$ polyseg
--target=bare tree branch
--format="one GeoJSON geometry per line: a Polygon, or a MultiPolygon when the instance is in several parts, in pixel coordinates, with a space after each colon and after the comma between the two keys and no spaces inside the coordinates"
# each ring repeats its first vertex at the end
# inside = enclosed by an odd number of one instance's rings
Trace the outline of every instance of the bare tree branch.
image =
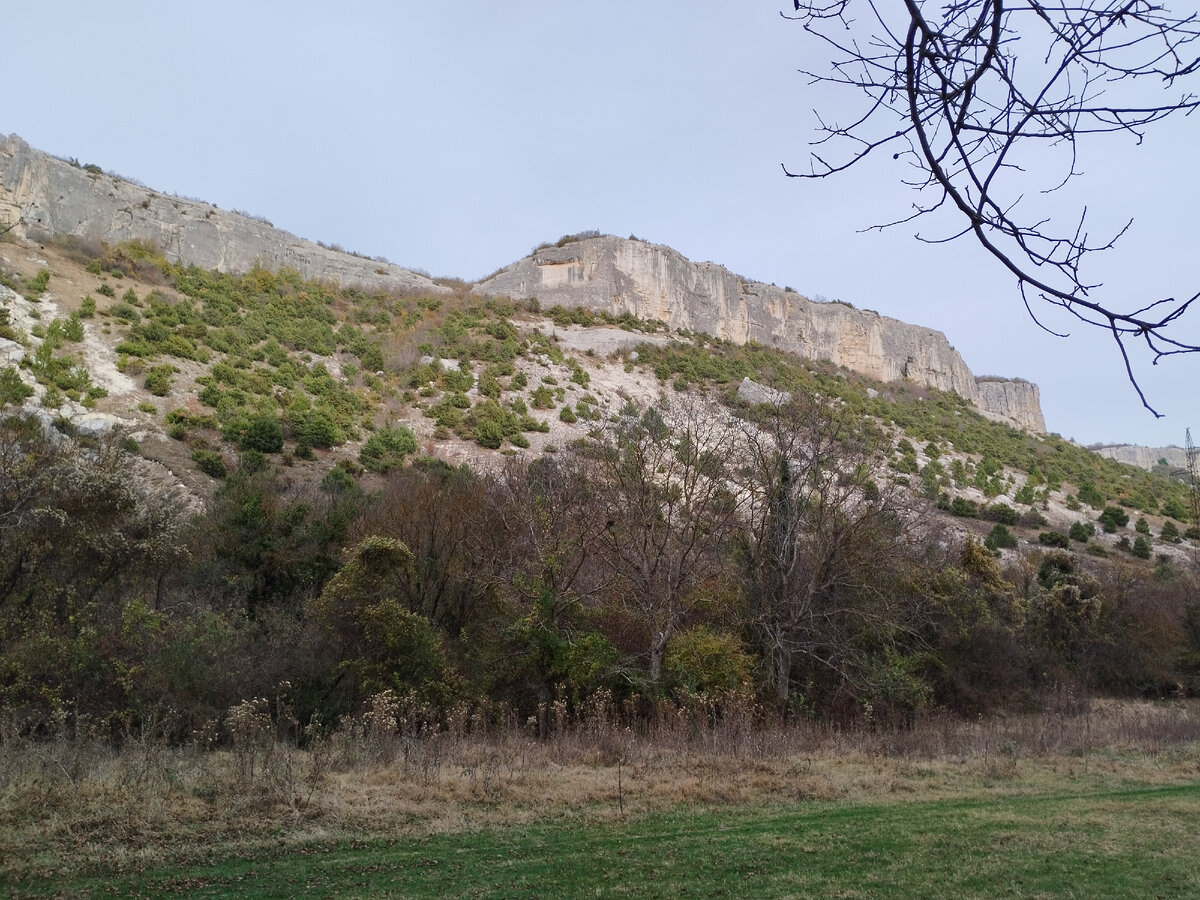
{"type": "Polygon", "coordinates": [[[1177,15],[1149,0],[1084,0],[1076,4],[1038,0],[955,0],[941,5],[923,0],[834,0],[830,2],[792,1],[797,15],[781,14],[799,23],[831,52],[827,70],[802,70],[813,82],[847,88],[866,100],[865,109],[843,125],[820,115],[808,172],[783,169],[790,178],[823,178],[849,170],[883,147],[912,166],[915,176],[902,181],[930,199],[917,202],[911,214],[874,227],[893,227],[947,209],[960,221],[947,237],[916,236],[927,243],[944,243],[970,235],[1016,279],[1027,310],[1041,328],[1028,299],[1033,296],[1113,335],[1131,383],[1145,407],[1157,417],[1138,384],[1129,355],[1129,341],[1143,340],[1154,364],[1168,356],[1200,352],[1196,338],[1178,338],[1179,320],[1197,298],[1109,299],[1094,295],[1103,285],[1087,280],[1082,267],[1089,255],[1111,249],[1132,223],[1097,241],[1088,234],[1086,207],[1068,229],[1034,209],[1031,198],[1057,192],[1078,176],[1078,139],[1108,134],[1128,134],[1139,144],[1148,128],[1178,113],[1191,114],[1200,100],[1176,84],[1199,69],[1200,15],[1177,15]],[[1047,176],[1047,163],[1061,157],[1063,169],[1047,176]]]}

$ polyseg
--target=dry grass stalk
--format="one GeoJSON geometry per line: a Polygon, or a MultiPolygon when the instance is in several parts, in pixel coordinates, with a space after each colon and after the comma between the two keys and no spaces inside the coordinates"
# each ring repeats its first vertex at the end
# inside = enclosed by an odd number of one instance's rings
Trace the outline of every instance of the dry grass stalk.
{"type": "Polygon", "coordinates": [[[716,710],[699,704],[661,713],[641,729],[621,726],[610,698],[594,697],[575,722],[545,710],[545,721],[490,730],[464,708],[435,724],[402,698],[379,694],[364,713],[330,734],[310,728],[304,750],[281,738],[260,700],[234,707],[227,747],[169,746],[152,732],[120,747],[62,722],[44,739],[23,738],[11,722],[0,727],[0,855],[11,873],[76,871],[95,866],[134,868],[166,860],[186,861],[249,847],[261,849],[375,835],[424,834],[557,819],[608,821],[683,804],[774,804],[797,801],[886,802],[995,793],[1035,792],[1066,778],[1083,790],[1117,777],[1156,785],[1193,781],[1200,764],[1200,704],[1095,701],[1037,715],[1017,715],[971,721],[931,715],[906,732],[838,730],[810,724],[772,725],[748,702],[716,710]],[[544,738],[530,732],[544,726],[553,732],[544,738]]]}

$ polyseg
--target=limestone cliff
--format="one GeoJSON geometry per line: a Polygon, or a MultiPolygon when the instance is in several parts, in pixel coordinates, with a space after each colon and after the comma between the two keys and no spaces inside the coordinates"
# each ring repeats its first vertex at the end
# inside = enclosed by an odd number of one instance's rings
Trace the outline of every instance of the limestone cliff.
{"type": "Polygon", "coordinates": [[[325,248],[251,217],[220,210],[209,204],[163,194],[89,167],[84,168],[33,149],[18,136],[0,137],[0,221],[7,225],[21,218],[19,229],[28,237],[63,233],[114,243],[134,239],[147,239],[163,247],[170,259],[222,271],[247,271],[260,261],[273,268],[288,266],[299,270],[305,278],[319,278],[373,288],[443,291],[427,277],[404,268],[325,248]]]}
{"type": "Polygon", "coordinates": [[[977,378],[976,382],[978,393],[975,402],[983,411],[992,413],[1019,423],[1027,430],[1037,433],[1045,433],[1046,429],[1040,405],[1040,393],[1037,385],[1021,379],[1004,380],[996,378],[977,378]]]}
{"type": "Polygon", "coordinates": [[[1173,469],[1184,470],[1188,465],[1187,453],[1184,449],[1176,446],[1152,448],[1138,445],[1110,445],[1089,448],[1099,455],[1148,470],[1153,469],[1161,460],[1165,460],[1167,465],[1173,469]]]}
{"type": "Polygon", "coordinates": [[[955,392],[975,403],[981,410],[1037,433],[1045,431],[1036,384],[990,380],[979,382],[942,333],[839,303],[819,303],[773,285],[747,281],[714,263],[693,263],[669,247],[608,236],[574,241],[563,246],[542,248],[476,286],[477,293],[537,298],[542,304],[589,308],[662,321],[672,326],[707,333],[738,343],[754,341],[814,359],[827,360],[880,381],[909,380],[917,384],[955,392]]]}

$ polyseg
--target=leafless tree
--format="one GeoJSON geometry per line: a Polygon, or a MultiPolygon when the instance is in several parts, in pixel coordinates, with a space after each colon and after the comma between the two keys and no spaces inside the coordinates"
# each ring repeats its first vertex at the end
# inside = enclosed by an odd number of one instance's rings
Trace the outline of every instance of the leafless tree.
{"type": "Polygon", "coordinates": [[[777,702],[785,704],[791,691],[793,667],[803,661],[811,668],[832,669],[840,679],[853,680],[850,650],[864,628],[883,634],[889,627],[887,573],[900,565],[903,524],[900,495],[885,484],[881,489],[874,477],[882,461],[861,420],[818,398],[800,394],[746,425],[747,452],[740,468],[740,483],[748,499],[739,559],[752,623],[765,656],[770,660],[777,702]]]}
{"type": "Polygon", "coordinates": [[[740,501],[729,485],[732,443],[738,430],[721,407],[689,394],[662,401],[639,413],[629,409],[609,428],[578,449],[597,493],[596,514],[604,525],[601,540],[604,556],[614,573],[619,602],[647,633],[650,681],[658,682],[669,641],[693,612],[719,594],[727,573],[725,550],[736,525],[740,501]]]}
{"type": "Polygon", "coordinates": [[[1147,128],[1177,113],[1191,113],[1200,101],[1182,85],[1200,66],[1194,55],[1200,20],[1193,10],[1178,15],[1148,0],[1084,0],[1072,4],[1025,0],[811,0],[793,0],[795,14],[786,13],[829,50],[828,68],[803,69],[815,82],[847,88],[863,104],[844,120],[818,114],[818,136],[808,171],[785,171],[790,177],[821,178],[841,173],[883,152],[910,165],[905,181],[920,193],[911,214],[876,228],[911,222],[939,211],[951,214],[948,233],[919,239],[937,244],[970,235],[1015,278],[1028,311],[1041,326],[1031,301],[1042,300],[1112,334],[1141,403],[1157,417],[1134,377],[1129,342],[1144,342],[1153,360],[1200,351],[1200,343],[1180,336],[1179,321],[1200,294],[1179,298],[1104,297],[1083,270],[1090,253],[1110,249],[1131,223],[1097,239],[1088,232],[1086,207],[1062,220],[1036,198],[1060,190],[1077,176],[1081,140],[1121,133],[1140,143],[1147,128]]]}
{"type": "Polygon", "coordinates": [[[606,523],[593,511],[594,495],[583,470],[571,454],[564,453],[555,458],[546,457],[530,462],[516,458],[488,479],[488,496],[495,513],[490,517],[493,577],[502,581],[509,594],[519,602],[523,615],[535,608],[550,627],[560,627],[572,606],[588,599],[606,587],[612,577],[600,559],[600,547],[606,523]]]}
{"type": "Polygon", "coordinates": [[[400,594],[410,611],[420,614],[455,637],[473,620],[480,606],[487,602],[495,587],[495,581],[481,570],[480,560],[490,560],[493,509],[488,503],[486,483],[466,471],[436,466],[427,471],[411,468],[391,473],[379,498],[351,528],[351,544],[373,535],[400,539],[414,555],[413,565],[404,568],[400,594]]]}

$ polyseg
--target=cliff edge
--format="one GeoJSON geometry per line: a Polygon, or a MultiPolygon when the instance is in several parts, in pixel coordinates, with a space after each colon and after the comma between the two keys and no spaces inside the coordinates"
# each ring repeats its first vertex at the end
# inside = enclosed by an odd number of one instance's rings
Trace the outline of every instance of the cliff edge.
{"type": "Polygon", "coordinates": [[[740,344],[754,341],[813,359],[826,360],[883,382],[906,379],[920,385],[954,392],[973,402],[982,412],[1036,433],[1046,433],[1037,386],[1028,382],[991,379],[977,380],[943,333],[835,302],[815,302],[792,291],[743,279],[716,263],[694,263],[668,246],[604,235],[540,249],[475,286],[476,293],[536,298],[543,304],[604,310],[616,315],[625,313],[716,336],[740,344]]]}
{"type": "Polygon", "coordinates": [[[445,291],[426,276],[389,263],[372,260],[320,246],[249,216],[221,210],[209,204],[164,194],[104,172],[94,166],[81,166],[36,150],[15,134],[0,139],[0,220],[7,224],[22,220],[16,230],[32,241],[54,234],[68,234],[113,244],[128,240],[148,240],[162,247],[170,259],[204,268],[236,272],[249,271],[258,261],[275,268],[294,267],[306,278],[326,279],[373,289],[445,291]]]}

